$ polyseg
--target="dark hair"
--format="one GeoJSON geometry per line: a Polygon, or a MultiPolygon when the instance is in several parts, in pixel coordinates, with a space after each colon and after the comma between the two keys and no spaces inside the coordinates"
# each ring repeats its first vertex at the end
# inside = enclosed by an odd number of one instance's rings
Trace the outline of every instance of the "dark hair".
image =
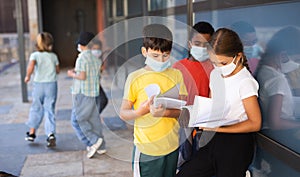
{"type": "Polygon", "coordinates": [[[289,54],[298,54],[300,51],[300,31],[296,28],[292,26],[288,26],[281,29],[273,35],[273,36],[269,41],[266,46],[266,53],[273,54],[277,54],[283,51],[285,51],[289,54]]]}
{"type": "Polygon", "coordinates": [[[243,35],[245,35],[249,33],[256,33],[256,31],[253,25],[250,24],[244,21],[239,21],[234,23],[230,26],[230,30],[231,29],[237,33],[241,38],[245,36],[243,35]]]}
{"type": "MultiPolygon", "coordinates": [[[[225,28],[221,28],[217,30],[213,35],[210,42],[209,41],[210,47],[208,47],[208,50],[213,50],[216,55],[223,55],[229,57],[233,57],[235,56],[240,52],[244,53],[243,52],[243,45],[237,33],[232,30],[225,28]]],[[[248,65],[246,56],[243,54],[241,63],[250,71],[248,65]]]]}
{"type": "Polygon", "coordinates": [[[54,42],[53,38],[51,34],[47,32],[42,32],[37,35],[36,42],[36,47],[38,51],[46,51],[50,52],[52,51],[53,43],[54,42]]]}
{"type": "Polygon", "coordinates": [[[151,24],[144,27],[143,32],[144,39],[143,40],[143,45],[147,50],[150,48],[154,50],[158,50],[162,52],[167,52],[171,51],[172,47],[172,39],[173,41],[172,33],[167,27],[161,24],[151,24]]]}
{"type": "Polygon", "coordinates": [[[76,43],[84,46],[87,46],[88,44],[95,36],[92,32],[86,32],[82,31],[82,33],[81,31],[78,39],[76,43]]]}
{"type": "Polygon", "coordinates": [[[215,31],[211,24],[207,22],[203,21],[201,21],[197,23],[193,26],[193,30],[191,30],[190,37],[190,39],[192,39],[194,35],[199,33],[204,34],[208,34],[213,35],[213,34],[215,31]]]}

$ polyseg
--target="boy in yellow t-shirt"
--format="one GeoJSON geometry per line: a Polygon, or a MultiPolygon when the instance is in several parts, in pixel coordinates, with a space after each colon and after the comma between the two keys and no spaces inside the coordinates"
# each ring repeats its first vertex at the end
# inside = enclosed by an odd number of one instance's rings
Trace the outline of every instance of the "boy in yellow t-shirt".
{"type": "Polygon", "coordinates": [[[169,59],[172,46],[172,33],[166,26],[159,24],[152,24],[144,27],[143,31],[144,37],[141,52],[146,59],[144,67],[130,74],[126,81],[124,92],[123,101],[121,106],[120,115],[123,120],[135,120],[134,127],[134,164],[133,162],[134,177],[144,176],[173,177],[176,172],[178,154],[179,140],[178,135],[179,125],[176,118],[180,115],[180,109],[167,109],[160,105],[157,107],[153,107],[153,96],[149,100],[144,88],[151,84],[158,84],[162,94],[175,86],[179,85],[179,99],[185,99],[187,94],[182,75],[180,71],[174,68],[170,68],[171,64],[169,59]]]}

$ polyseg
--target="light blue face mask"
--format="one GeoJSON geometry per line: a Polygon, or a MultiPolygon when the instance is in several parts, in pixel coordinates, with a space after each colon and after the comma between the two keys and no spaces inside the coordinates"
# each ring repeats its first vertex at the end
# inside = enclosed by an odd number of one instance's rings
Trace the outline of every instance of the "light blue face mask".
{"type": "Polygon", "coordinates": [[[91,53],[98,58],[102,55],[102,51],[97,49],[93,49],[92,48],[91,53]]]}
{"type": "Polygon", "coordinates": [[[161,72],[165,70],[171,66],[171,64],[170,60],[164,61],[166,62],[161,62],[157,61],[154,59],[148,56],[147,57],[145,63],[147,65],[153,70],[157,72],[161,72]]]}
{"type": "Polygon", "coordinates": [[[244,54],[246,55],[247,59],[248,60],[252,58],[253,58],[253,54],[254,48],[253,46],[244,46],[244,54]]]}

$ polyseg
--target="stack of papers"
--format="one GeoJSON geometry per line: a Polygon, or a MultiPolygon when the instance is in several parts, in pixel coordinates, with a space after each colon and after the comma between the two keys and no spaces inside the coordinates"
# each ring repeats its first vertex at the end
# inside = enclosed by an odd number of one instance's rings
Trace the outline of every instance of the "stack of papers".
{"type": "Polygon", "coordinates": [[[162,105],[166,108],[173,109],[180,109],[184,106],[186,105],[186,101],[177,99],[179,98],[179,85],[176,85],[164,93],[162,94],[160,94],[161,91],[159,85],[155,84],[149,84],[145,89],[146,93],[148,97],[149,98],[153,96],[155,96],[153,101],[154,106],[158,107],[156,106],[162,105]]]}
{"type": "Polygon", "coordinates": [[[210,98],[208,98],[200,96],[195,96],[194,103],[193,105],[185,106],[181,109],[185,109],[188,111],[182,111],[182,114],[181,114],[179,119],[183,118],[190,117],[189,122],[189,127],[202,127],[213,128],[221,126],[234,124],[240,121],[238,120],[240,119],[225,119],[226,116],[229,112],[229,108],[225,109],[223,104],[214,104],[213,100],[210,98]]]}
{"type": "Polygon", "coordinates": [[[160,105],[162,105],[167,108],[172,109],[182,109],[182,107],[186,105],[186,101],[177,99],[170,98],[164,97],[155,97],[154,100],[154,106],[156,107],[160,105]]]}

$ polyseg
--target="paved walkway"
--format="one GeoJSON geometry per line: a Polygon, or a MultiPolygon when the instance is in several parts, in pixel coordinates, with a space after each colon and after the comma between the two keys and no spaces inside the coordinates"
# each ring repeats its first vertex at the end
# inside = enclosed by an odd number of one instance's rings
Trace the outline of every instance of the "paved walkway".
{"type": "Polygon", "coordinates": [[[101,116],[105,126],[104,133],[108,152],[103,155],[96,155],[91,159],[87,159],[85,148],[82,143],[78,141],[70,122],[72,99],[69,89],[73,81],[66,76],[66,70],[62,71],[58,77],[58,97],[56,106],[57,122],[57,146],[52,149],[46,148],[46,136],[44,132],[43,122],[37,132],[37,137],[34,143],[29,143],[24,140],[25,134],[28,128],[23,124],[27,121],[29,109],[31,104],[31,96],[32,84],[28,84],[29,103],[22,103],[19,63],[15,64],[3,69],[3,65],[0,65],[0,126],[0,170],[17,176],[28,177],[79,177],[83,176],[96,177],[113,177],[117,176],[128,177],[132,176],[131,167],[132,143],[132,127],[131,123],[125,123],[120,120],[116,111],[120,106],[122,94],[122,90],[112,83],[113,78],[108,74],[104,74],[102,81],[105,90],[109,98],[109,104],[102,113],[101,116]]]}

